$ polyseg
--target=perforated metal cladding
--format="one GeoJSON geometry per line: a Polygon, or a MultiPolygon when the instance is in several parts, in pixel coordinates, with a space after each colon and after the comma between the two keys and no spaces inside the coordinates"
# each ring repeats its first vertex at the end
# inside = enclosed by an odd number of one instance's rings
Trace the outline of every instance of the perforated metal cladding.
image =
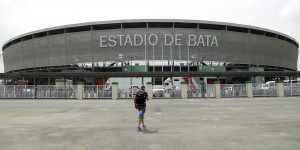
{"type": "MultiPolygon", "coordinates": [[[[121,29],[97,30],[51,35],[19,42],[5,49],[4,63],[5,65],[5,72],[29,68],[53,66],[66,65],[89,62],[93,62],[114,61],[119,62],[128,61],[132,58],[134,60],[145,60],[145,55],[147,61],[156,60],[182,60],[201,61],[201,58],[205,57],[204,61],[214,61],[229,62],[241,64],[252,64],[283,67],[293,69],[297,69],[298,49],[292,44],[275,38],[253,34],[219,30],[192,29],[176,28],[137,28],[133,29],[121,29]],[[152,46],[147,42],[146,47],[144,42],[141,46],[132,46],[128,45],[124,46],[124,42],[114,47],[100,47],[100,36],[121,35],[127,35],[128,33],[132,38],[134,34],[138,34],[144,36],[146,33],[147,39],[150,34],[154,34],[158,36],[158,45],[152,46]],[[207,41],[205,46],[201,45],[187,47],[188,35],[197,35],[197,40],[199,35],[212,35],[217,37],[218,47],[214,46],[207,46],[207,41]],[[182,34],[181,39],[182,46],[176,46],[173,41],[173,45],[164,45],[165,34],[171,34],[175,38],[175,34],[182,34]]],[[[139,39],[135,42],[140,43],[139,39]]],[[[168,36],[167,40],[171,40],[168,36]]]]}
{"type": "MultiPolygon", "coordinates": [[[[48,46],[47,44],[48,49],[43,50],[45,58],[46,58],[45,62],[49,63],[49,65],[50,66],[65,65],[66,63],[66,49],[68,45],[66,43],[66,36],[67,38],[68,34],[61,34],[59,35],[53,35],[48,37],[48,46]]],[[[44,65],[47,66],[48,66],[48,65],[44,65]]],[[[44,57],[43,58],[44,60],[44,57]]]]}
{"type": "MultiPolygon", "coordinates": [[[[34,59],[33,59],[35,66],[32,66],[32,68],[35,67],[39,67],[48,66],[49,62],[49,50],[52,54],[51,49],[51,47],[49,47],[49,42],[51,38],[49,37],[40,37],[42,38],[37,38],[33,39],[32,44],[33,42],[34,55],[34,59]]],[[[30,39],[29,41],[31,41],[30,39]]],[[[51,66],[50,64],[49,66],[51,66]]]]}

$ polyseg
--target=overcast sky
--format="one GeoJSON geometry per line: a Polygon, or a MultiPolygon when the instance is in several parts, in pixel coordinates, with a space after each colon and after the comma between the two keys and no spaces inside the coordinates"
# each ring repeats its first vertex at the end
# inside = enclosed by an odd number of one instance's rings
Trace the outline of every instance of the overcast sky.
{"type": "MultiPolygon", "coordinates": [[[[243,24],[266,28],[286,34],[296,39],[299,44],[300,38],[300,0],[0,0],[0,44],[1,46],[8,40],[21,34],[45,28],[69,24],[109,20],[132,19],[186,19],[201,20],[216,21],[243,24]]],[[[0,72],[3,72],[2,54],[0,62],[0,72]]],[[[300,64],[298,60],[298,70],[300,70],[300,64]]]]}

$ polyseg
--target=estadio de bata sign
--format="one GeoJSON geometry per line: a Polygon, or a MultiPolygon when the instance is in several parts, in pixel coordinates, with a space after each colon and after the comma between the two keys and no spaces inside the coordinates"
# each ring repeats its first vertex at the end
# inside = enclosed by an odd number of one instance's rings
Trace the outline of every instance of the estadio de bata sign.
{"type": "Polygon", "coordinates": [[[214,35],[198,35],[190,34],[185,37],[181,34],[173,34],[175,35],[169,34],[164,34],[163,39],[163,41],[159,41],[159,37],[155,34],[132,34],[134,35],[126,34],[121,34],[119,35],[100,36],[100,47],[103,48],[107,47],[124,46],[136,46],[149,45],[154,46],[158,45],[159,42],[163,42],[163,44],[167,46],[169,45],[181,46],[185,45],[192,46],[213,47],[218,47],[218,41],[216,36],[214,35]],[[187,39],[186,43],[184,43],[183,39],[187,39]]]}

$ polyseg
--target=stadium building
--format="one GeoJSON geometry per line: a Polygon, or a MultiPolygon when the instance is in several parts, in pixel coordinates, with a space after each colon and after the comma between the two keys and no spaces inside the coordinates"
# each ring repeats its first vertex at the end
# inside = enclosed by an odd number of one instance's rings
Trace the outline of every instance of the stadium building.
{"type": "MultiPolygon", "coordinates": [[[[239,71],[297,71],[298,52],[299,44],[295,39],[282,33],[267,29],[252,26],[229,23],[192,20],[142,19],[140,20],[124,20],[93,22],[59,26],[30,32],[13,38],[6,42],[2,47],[5,73],[16,72],[184,72],[239,71]]],[[[229,78],[225,82],[232,82],[236,81],[243,82],[247,79],[229,78]]],[[[97,79],[84,81],[95,85],[97,79]]],[[[53,83],[53,81],[45,81],[41,80],[39,84],[53,83]]],[[[153,82],[162,82],[162,79],[153,82]]]]}

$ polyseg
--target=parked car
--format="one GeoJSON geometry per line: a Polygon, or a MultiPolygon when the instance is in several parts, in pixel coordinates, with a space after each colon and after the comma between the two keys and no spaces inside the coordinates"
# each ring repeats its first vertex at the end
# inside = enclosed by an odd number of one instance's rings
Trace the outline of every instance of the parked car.
{"type": "Polygon", "coordinates": [[[165,91],[163,87],[164,86],[158,85],[154,85],[153,88],[153,97],[163,97],[165,93],[165,91]]]}
{"type": "Polygon", "coordinates": [[[129,97],[134,97],[139,90],[139,86],[137,85],[131,85],[130,89],[128,90],[130,90],[129,97]]]}

